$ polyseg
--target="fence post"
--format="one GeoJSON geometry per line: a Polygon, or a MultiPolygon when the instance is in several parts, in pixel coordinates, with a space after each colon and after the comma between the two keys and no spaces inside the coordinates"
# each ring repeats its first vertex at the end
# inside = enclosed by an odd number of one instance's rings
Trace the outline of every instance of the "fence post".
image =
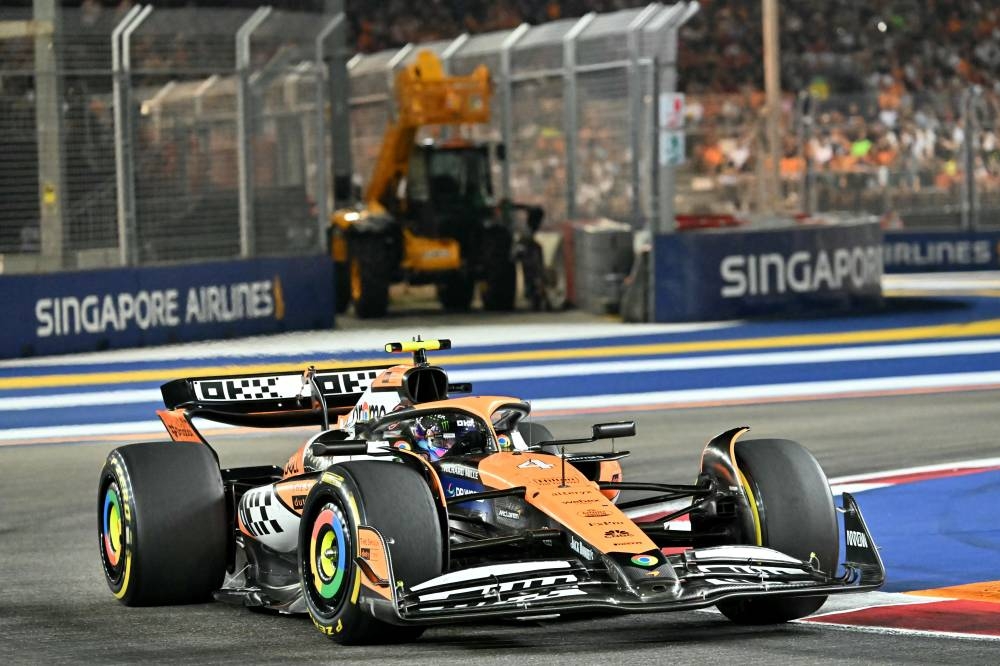
{"type": "Polygon", "coordinates": [[[237,142],[239,201],[240,255],[244,259],[253,256],[255,249],[254,202],[254,175],[251,139],[253,120],[252,91],[250,81],[250,36],[267,18],[271,12],[271,7],[259,7],[243,24],[236,32],[235,59],[237,74],[237,142]]]}
{"type": "Polygon", "coordinates": [[[62,55],[59,34],[62,30],[61,3],[50,0],[33,0],[34,29],[33,34],[33,47],[35,92],[35,118],[37,133],[38,184],[40,251],[45,270],[63,269],[65,261],[65,244],[64,203],[66,196],[64,173],[65,169],[65,150],[63,128],[63,93],[60,81],[62,55]]]}
{"type": "Polygon", "coordinates": [[[502,172],[501,180],[502,198],[510,200],[512,195],[510,179],[511,175],[510,162],[512,156],[510,150],[513,133],[513,122],[512,117],[513,111],[510,51],[513,47],[530,28],[529,24],[523,22],[509,34],[503,41],[500,48],[500,64],[501,70],[500,77],[501,99],[501,138],[506,150],[505,158],[502,162],[502,172]]]}
{"type": "Polygon", "coordinates": [[[448,46],[442,51],[441,58],[442,66],[444,70],[445,74],[451,74],[451,61],[455,53],[469,40],[469,33],[462,33],[448,44],[448,46]]]}
{"type": "Polygon", "coordinates": [[[628,100],[631,160],[632,206],[632,229],[638,229],[643,224],[640,194],[641,167],[640,154],[644,134],[639,126],[642,113],[642,85],[639,61],[641,54],[641,32],[646,23],[662,8],[657,2],[645,7],[628,25],[626,35],[628,51],[628,100]]]}
{"type": "MultiPolygon", "coordinates": [[[[451,61],[455,53],[469,40],[469,33],[462,33],[448,44],[442,52],[441,57],[442,67],[445,74],[452,75],[451,65],[451,61]]],[[[449,125],[444,125],[441,130],[442,136],[445,140],[450,139],[455,132],[453,127],[449,125]]]]}
{"type": "Polygon", "coordinates": [[[386,101],[387,107],[387,117],[391,119],[398,119],[398,106],[394,103],[395,95],[395,71],[397,66],[402,63],[414,48],[414,43],[407,43],[397,51],[387,63],[386,68],[387,85],[386,88],[388,93],[386,101]]]}
{"type": "Polygon", "coordinates": [[[121,265],[128,266],[137,263],[137,230],[135,202],[134,154],[135,150],[131,85],[131,55],[130,42],[132,33],[142,24],[152,11],[152,6],[137,5],[131,8],[112,32],[113,105],[114,114],[117,205],[119,257],[121,265]]]}
{"type": "Polygon", "coordinates": [[[578,176],[576,159],[578,151],[577,143],[579,126],[578,109],[578,94],[576,74],[576,49],[578,37],[596,17],[596,12],[590,12],[579,19],[563,37],[563,98],[566,176],[567,219],[571,220],[576,218],[576,193],[578,176]]]}
{"type": "Polygon", "coordinates": [[[798,150],[803,159],[805,167],[802,174],[800,210],[810,215],[814,213],[813,196],[814,167],[809,145],[813,137],[813,99],[810,92],[803,90],[797,95],[798,129],[797,137],[798,143],[798,150]]]}
{"type": "Polygon", "coordinates": [[[666,157],[662,152],[665,147],[665,130],[660,125],[661,110],[660,105],[663,100],[663,94],[676,91],[677,30],[699,11],[698,2],[681,3],[665,8],[649,25],[650,32],[654,34],[664,32],[667,38],[661,42],[654,58],[655,80],[654,110],[651,132],[655,154],[655,174],[654,184],[656,207],[654,216],[647,226],[650,238],[650,251],[647,269],[647,321],[656,321],[656,235],[674,232],[676,228],[674,203],[675,187],[675,167],[666,163],[666,157]]]}
{"type": "MultiPolygon", "coordinates": [[[[323,27],[316,37],[315,42],[316,94],[316,148],[316,193],[318,234],[317,239],[317,249],[324,249],[329,222],[329,211],[328,186],[329,164],[327,160],[326,143],[327,134],[326,113],[327,91],[332,89],[327,85],[327,77],[333,77],[332,68],[326,69],[326,53],[325,42],[334,31],[343,27],[345,17],[343,13],[339,13],[323,27]]],[[[339,40],[335,40],[335,49],[340,45],[339,40]]],[[[337,102],[331,99],[331,106],[337,102]]]]}
{"type": "Polygon", "coordinates": [[[975,85],[963,90],[960,101],[962,121],[965,129],[961,151],[963,174],[961,192],[961,220],[962,228],[967,231],[975,231],[978,225],[978,211],[977,188],[975,177],[975,153],[978,142],[979,126],[978,104],[981,94],[981,89],[975,85]]]}

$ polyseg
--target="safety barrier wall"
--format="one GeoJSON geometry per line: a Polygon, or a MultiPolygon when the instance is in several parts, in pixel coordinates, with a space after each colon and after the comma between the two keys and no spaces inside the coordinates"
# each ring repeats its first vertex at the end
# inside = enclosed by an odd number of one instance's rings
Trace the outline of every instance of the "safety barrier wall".
{"type": "Polygon", "coordinates": [[[658,235],[655,239],[655,321],[717,320],[757,316],[824,314],[881,306],[882,230],[875,221],[826,226],[806,226],[746,231],[709,231],[658,235]]]}
{"type": "Polygon", "coordinates": [[[332,328],[333,322],[332,266],[326,256],[296,257],[225,261],[184,266],[108,269],[36,275],[0,276],[0,300],[5,306],[5,324],[0,330],[0,357],[11,357],[78,352],[207,339],[216,339],[306,329],[332,328]]]}

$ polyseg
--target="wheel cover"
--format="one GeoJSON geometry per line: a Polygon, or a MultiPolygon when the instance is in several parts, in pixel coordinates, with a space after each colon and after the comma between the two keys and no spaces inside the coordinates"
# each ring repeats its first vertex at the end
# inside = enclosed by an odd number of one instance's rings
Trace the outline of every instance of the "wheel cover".
{"type": "Polygon", "coordinates": [[[335,504],[326,503],[314,519],[309,548],[309,568],[311,575],[310,591],[316,603],[327,610],[335,610],[343,599],[347,588],[344,584],[345,573],[348,567],[348,556],[350,549],[349,529],[347,522],[339,508],[335,504]]]}
{"type": "Polygon", "coordinates": [[[100,530],[102,560],[106,574],[110,580],[116,583],[121,579],[124,566],[125,522],[120,490],[116,481],[112,481],[105,489],[100,530]]]}

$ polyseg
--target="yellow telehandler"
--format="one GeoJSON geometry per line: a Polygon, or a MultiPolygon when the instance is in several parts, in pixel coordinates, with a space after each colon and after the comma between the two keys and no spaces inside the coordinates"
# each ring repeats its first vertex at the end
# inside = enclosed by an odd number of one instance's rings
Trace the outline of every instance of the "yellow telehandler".
{"type": "MultiPolygon", "coordinates": [[[[441,142],[416,142],[417,132],[424,126],[489,123],[492,88],[488,69],[482,65],[466,76],[447,76],[436,54],[423,50],[396,75],[395,92],[398,112],[387,126],[375,167],[361,202],[353,208],[335,211],[331,217],[331,251],[335,266],[337,312],[344,312],[351,302],[358,317],[381,317],[388,308],[390,284],[404,281],[410,284],[435,284],[441,305],[450,310],[468,310],[477,284],[482,284],[481,299],[486,310],[510,310],[515,306],[516,270],[513,254],[512,206],[499,206],[492,189],[490,146],[456,138],[441,142]]],[[[541,209],[533,211],[535,226],[540,221],[541,209]]],[[[497,159],[503,159],[502,145],[497,147],[497,159]]]]}

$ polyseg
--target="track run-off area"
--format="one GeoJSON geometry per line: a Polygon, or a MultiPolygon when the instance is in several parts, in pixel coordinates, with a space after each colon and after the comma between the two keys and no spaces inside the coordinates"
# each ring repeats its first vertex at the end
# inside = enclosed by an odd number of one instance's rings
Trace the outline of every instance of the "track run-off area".
{"type": "MultiPolygon", "coordinates": [[[[582,663],[656,663],[664,660],[819,663],[839,660],[920,663],[998,663],[1000,657],[1000,464],[1000,275],[886,279],[887,309],[851,317],[680,325],[628,325],[579,313],[484,315],[481,321],[416,310],[393,316],[379,326],[348,319],[335,331],[0,362],[0,661],[286,662],[290,659],[442,663],[462,658],[493,662],[548,663],[566,657],[582,663]],[[626,479],[690,482],[704,441],[727,428],[750,424],[751,436],[795,438],[811,449],[830,476],[834,493],[855,493],[886,563],[889,579],[883,592],[831,598],[817,616],[775,629],[737,627],[710,612],[435,628],[413,646],[343,650],[323,640],[305,620],[257,614],[217,604],[165,609],[125,609],[113,599],[101,578],[94,527],[97,474],[108,450],[125,442],[167,438],[153,412],[161,404],[158,385],[172,378],[387,362],[382,344],[416,335],[451,338],[454,349],[430,355],[456,382],[472,381],[475,393],[516,395],[532,401],[534,414],[560,436],[585,435],[593,422],[635,418],[639,430],[624,465],[626,479]]],[[[252,431],[199,424],[218,446],[224,465],[281,463],[310,430],[252,431]]]]}

